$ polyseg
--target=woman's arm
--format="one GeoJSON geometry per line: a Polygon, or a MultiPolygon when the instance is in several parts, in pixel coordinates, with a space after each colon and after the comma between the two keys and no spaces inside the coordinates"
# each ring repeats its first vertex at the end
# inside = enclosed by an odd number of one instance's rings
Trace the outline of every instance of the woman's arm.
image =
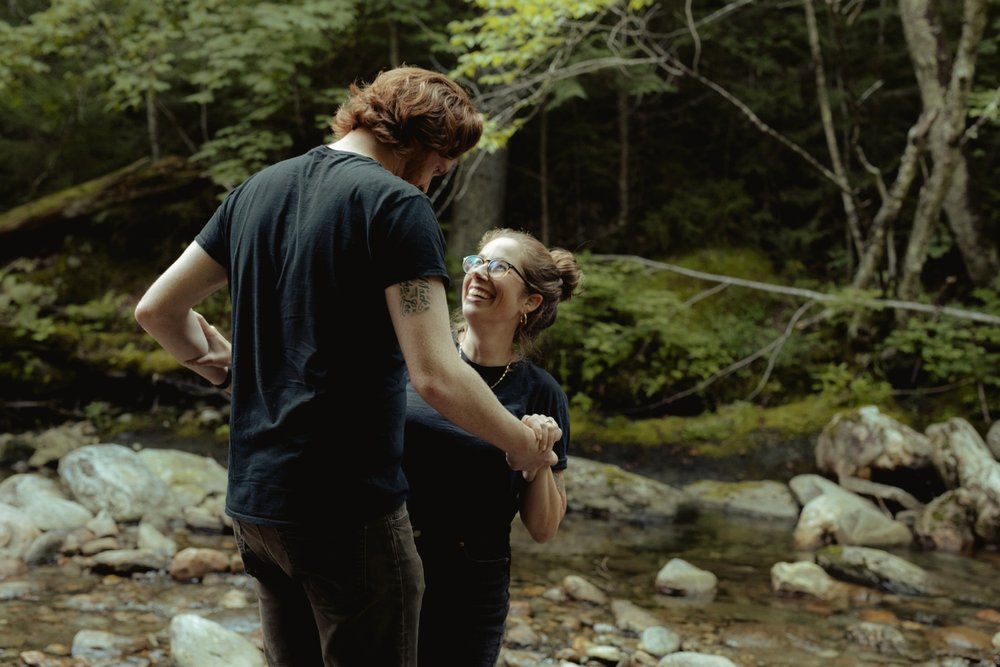
{"type": "Polygon", "coordinates": [[[532,539],[539,543],[544,543],[556,535],[567,508],[567,499],[562,470],[555,472],[548,466],[538,470],[532,481],[527,484],[521,496],[520,516],[532,539]]]}

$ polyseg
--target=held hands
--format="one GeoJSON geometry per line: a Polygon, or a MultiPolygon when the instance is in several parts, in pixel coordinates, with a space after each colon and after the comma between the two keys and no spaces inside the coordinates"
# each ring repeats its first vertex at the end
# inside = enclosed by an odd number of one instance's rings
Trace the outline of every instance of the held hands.
{"type": "MultiPolygon", "coordinates": [[[[193,368],[197,367],[204,368],[218,368],[223,372],[218,375],[217,381],[212,384],[221,384],[231,364],[231,343],[220,333],[216,327],[208,324],[207,320],[199,313],[192,310],[206,338],[208,345],[208,350],[204,355],[189,360],[184,363],[193,368]]],[[[214,378],[208,378],[210,382],[214,378]]]]}
{"type": "Polygon", "coordinates": [[[523,416],[522,422],[533,431],[536,443],[535,451],[530,453],[530,459],[525,459],[524,465],[518,465],[521,461],[513,461],[508,454],[508,464],[515,470],[521,470],[526,481],[531,482],[540,469],[551,466],[557,462],[557,457],[552,450],[553,444],[562,437],[562,430],[553,418],[546,415],[534,414],[523,416]]]}

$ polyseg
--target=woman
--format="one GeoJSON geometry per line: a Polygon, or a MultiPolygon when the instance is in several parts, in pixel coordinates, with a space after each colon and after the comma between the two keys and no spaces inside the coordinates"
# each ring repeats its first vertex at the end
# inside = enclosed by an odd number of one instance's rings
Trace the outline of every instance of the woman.
{"type": "Polygon", "coordinates": [[[475,369],[511,413],[534,426],[548,423],[558,463],[523,475],[510,469],[502,451],[456,427],[435,411],[408,385],[404,457],[404,470],[410,486],[408,504],[425,573],[426,588],[421,609],[418,665],[494,666],[500,651],[509,604],[511,519],[518,514],[534,541],[545,542],[555,535],[567,508],[563,479],[570,433],[567,397],[559,384],[548,372],[526,359],[536,336],[555,322],[559,303],[569,299],[584,277],[572,253],[562,249],[548,249],[528,233],[507,229],[494,229],[484,235],[478,254],[464,258],[461,312],[456,318],[456,353],[475,369]]]}

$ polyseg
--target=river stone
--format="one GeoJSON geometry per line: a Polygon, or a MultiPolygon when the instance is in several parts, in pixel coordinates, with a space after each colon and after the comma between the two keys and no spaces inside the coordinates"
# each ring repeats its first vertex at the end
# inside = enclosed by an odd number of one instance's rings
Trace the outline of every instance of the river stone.
{"type": "Polygon", "coordinates": [[[683,651],[670,654],[662,658],[657,665],[657,667],[739,667],[726,657],[687,651],[683,651]]]}
{"type": "Polygon", "coordinates": [[[611,605],[611,609],[615,619],[615,623],[618,629],[631,632],[641,632],[650,627],[662,625],[662,620],[653,613],[626,599],[613,599],[611,605]]]}
{"type": "Polygon", "coordinates": [[[124,446],[109,443],[84,446],[73,451],[61,459],[58,468],[59,474],[79,502],[96,514],[105,511],[117,521],[132,521],[141,519],[145,514],[169,512],[172,505],[172,498],[170,488],[146,466],[134,451],[124,446]]]}
{"type": "Polygon", "coordinates": [[[163,555],[142,549],[119,549],[100,552],[93,557],[91,568],[95,573],[109,573],[127,576],[135,573],[164,570],[167,566],[167,560],[163,555]]]}
{"type": "Polygon", "coordinates": [[[171,655],[175,667],[267,667],[263,653],[248,639],[242,635],[229,630],[217,623],[194,614],[187,613],[175,616],[170,620],[169,631],[171,655]]]}
{"type": "Polygon", "coordinates": [[[826,600],[836,597],[842,589],[842,585],[834,579],[820,566],[814,562],[804,561],[796,562],[779,562],[774,564],[771,569],[771,576],[772,588],[776,594],[807,595],[826,600]]]}
{"type": "Polygon", "coordinates": [[[815,450],[816,464],[820,472],[833,474],[839,477],[851,476],[868,477],[863,472],[872,468],[890,470],[901,467],[916,468],[930,465],[932,445],[928,437],[912,428],[880,412],[877,406],[869,405],[853,411],[836,414],[818,436],[815,450]]]}
{"type": "Polygon", "coordinates": [[[225,494],[227,487],[227,470],[213,458],[178,450],[164,449],[145,449],[138,452],[138,456],[148,468],[169,486],[178,502],[183,507],[199,505],[210,494],[225,494]]]}
{"type": "Polygon", "coordinates": [[[117,658],[127,653],[133,653],[145,649],[148,644],[146,640],[142,638],[127,637],[100,630],[86,629],[79,631],[74,637],[71,652],[72,658],[86,660],[88,664],[111,658],[117,658]]]}
{"type": "Polygon", "coordinates": [[[659,592],[671,595],[677,595],[697,597],[714,595],[717,584],[717,578],[714,573],[697,567],[680,558],[673,558],[665,564],[656,576],[655,587],[659,592]]]}
{"type": "Polygon", "coordinates": [[[993,422],[989,428],[986,435],[985,441],[988,448],[996,460],[1000,461],[1000,420],[993,422]]]}
{"type": "Polygon", "coordinates": [[[846,631],[847,638],[863,646],[873,648],[881,654],[886,654],[890,655],[903,653],[907,647],[907,642],[903,634],[896,628],[885,624],[865,621],[851,626],[846,631]]]}
{"type": "Polygon", "coordinates": [[[0,559],[21,559],[34,541],[41,533],[28,516],[20,509],[6,503],[0,503],[0,559]]]}
{"type": "Polygon", "coordinates": [[[678,650],[681,644],[681,639],[678,634],[667,628],[660,626],[651,626],[642,631],[637,648],[659,658],[660,657],[678,650]]]}
{"type": "Polygon", "coordinates": [[[578,575],[567,575],[562,582],[563,587],[572,599],[583,601],[598,605],[604,605],[607,601],[607,596],[601,589],[583,577],[578,575]]]}
{"type": "Polygon", "coordinates": [[[695,503],[704,507],[740,515],[787,520],[795,520],[799,512],[799,505],[785,483],[770,480],[756,481],[728,482],[713,480],[700,480],[684,486],[683,491],[693,498],[695,503]]]}
{"type": "Polygon", "coordinates": [[[630,472],[611,464],[570,456],[568,460],[568,471],[571,476],[572,489],[568,496],[569,510],[600,516],[615,516],[648,520],[652,518],[671,519],[693,506],[690,497],[682,491],[664,483],[630,472]]]}
{"type": "Polygon", "coordinates": [[[829,546],[819,550],[816,555],[817,563],[833,576],[853,582],[876,587],[894,593],[912,595],[925,595],[934,593],[928,573],[922,568],[902,558],[881,550],[866,547],[850,546],[829,546]]]}
{"type": "Polygon", "coordinates": [[[4,502],[20,508],[40,530],[45,531],[80,527],[92,518],[93,514],[80,504],[68,499],[57,481],[37,473],[14,474],[0,483],[0,502],[4,502]]]}

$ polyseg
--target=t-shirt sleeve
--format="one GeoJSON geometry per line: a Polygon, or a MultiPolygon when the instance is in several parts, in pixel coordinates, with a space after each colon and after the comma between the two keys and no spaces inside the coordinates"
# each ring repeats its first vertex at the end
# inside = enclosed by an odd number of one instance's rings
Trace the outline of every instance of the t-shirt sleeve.
{"type": "Polygon", "coordinates": [[[230,263],[229,238],[228,230],[229,226],[229,213],[236,195],[237,190],[233,190],[223,201],[200,232],[195,236],[195,241],[210,256],[221,265],[227,268],[228,274],[230,263]]]}
{"type": "Polygon", "coordinates": [[[571,436],[569,405],[567,396],[559,383],[549,374],[543,370],[539,373],[542,379],[540,383],[536,394],[533,398],[529,413],[547,414],[556,420],[562,430],[562,437],[554,443],[553,450],[556,454],[558,460],[552,467],[553,471],[565,470],[568,465],[568,448],[571,436]]]}
{"type": "Polygon", "coordinates": [[[450,282],[445,259],[446,247],[445,238],[429,200],[424,194],[405,197],[389,209],[377,224],[373,235],[372,254],[378,266],[383,267],[383,288],[415,278],[442,277],[447,288],[450,282]]]}

